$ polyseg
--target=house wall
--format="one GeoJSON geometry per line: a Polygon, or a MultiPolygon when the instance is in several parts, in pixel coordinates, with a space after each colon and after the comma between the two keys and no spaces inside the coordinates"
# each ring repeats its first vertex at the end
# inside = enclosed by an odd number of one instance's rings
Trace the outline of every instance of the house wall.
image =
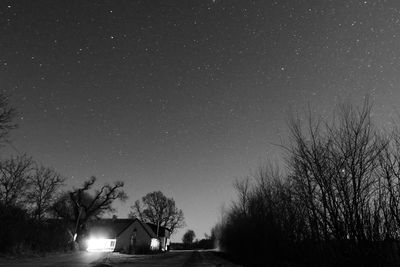
{"type": "Polygon", "coordinates": [[[169,248],[167,248],[168,242],[169,239],[165,237],[161,237],[159,238],[160,240],[160,248],[161,250],[165,251],[169,248]]]}
{"type": "Polygon", "coordinates": [[[170,232],[166,230],[165,231],[165,237],[161,237],[160,239],[161,249],[164,251],[168,250],[168,246],[170,245],[170,232]]]}
{"type": "Polygon", "coordinates": [[[165,239],[165,237],[161,237],[159,238],[160,242],[160,249],[165,250],[166,237],[165,239]]]}
{"type": "Polygon", "coordinates": [[[140,222],[136,220],[122,233],[118,236],[116,244],[115,251],[121,251],[126,253],[130,253],[134,254],[138,249],[142,247],[146,248],[150,248],[151,238],[145,230],[140,222]],[[135,234],[134,229],[137,229],[135,234]]]}

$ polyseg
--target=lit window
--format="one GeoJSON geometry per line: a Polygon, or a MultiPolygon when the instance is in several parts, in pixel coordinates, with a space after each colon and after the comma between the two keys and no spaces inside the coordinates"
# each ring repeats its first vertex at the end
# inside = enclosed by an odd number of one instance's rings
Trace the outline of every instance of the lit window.
{"type": "Polygon", "coordinates": [[[159,247],[160,243],[158,239],[154,238],[153,239],[152,237],[150,246],[151,250],[155,250],[159,249],[159,247]]]}
{"type": "Polygon", "coordinates": [[[87,241],[87,251],[95,252],[93,251],[100,252],[110,252],[114,251],[116,241],[115,239],[95,238],[89,238],[87,241]]]}

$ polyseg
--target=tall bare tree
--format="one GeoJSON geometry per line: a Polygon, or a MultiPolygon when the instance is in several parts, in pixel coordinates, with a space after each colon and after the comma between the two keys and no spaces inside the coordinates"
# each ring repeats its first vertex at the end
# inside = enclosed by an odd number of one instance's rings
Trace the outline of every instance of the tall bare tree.
{"type": "Polygon", "coordinates": [[[127,197],[126,193],[122,189],[125,183],[117,181],[113,185],[107,184],[103,185],[100,189],[94,191],[94,193],[90,192],[97,179],[93,176],[85,182],[82,186],[66,193],[53,205],[53,209],[56,215],[57,216],[63,218],[77,227],[76,228],[78,236],[84,231],[87,222],[92,219],[98,217],[107,212],[113,212],[114,210],[111,204],[116,200],[126,201],[127,197]]]}
{"type": "Polygon", "coordinates": [[[3,205],[7,206],[14,205],[18,205],[23,203],[27,200],[25,199],[31,173],[33,167],[33,163],[32,158],[25,155],[0,161],[0,201],[3,205]]]}
{"type": "Polygon", "coordinates": [[[372,124],[371,107],[367,99],[359,109],[349,104],[343,104],[338,107],[332,119],[314,119],[310,112],[304,121],[296,117],[289,122],[291,142],[285,147],[287,153],[286,175],[281,179],[269,168],[260,171],[255,183],[247,179],[235,185],[238,196],[224,222],[217,226],[220,232],[219,239],[222,248],[234,255],[239,255],[243,262],[265,263],[267,257],[274,267],[281,261],[282,255],[286,259],[291,257],[301,262],[306,257],[311,264],[305,265],[329,266],[332,261],[347,265],[354,263],[361,265],[371,265],[399,266],[397,245],[393,240],[400,238],[400,131],[385,133],[372,124]],[[246,250],[241,244],[254,244],[250,250],[246,250]],[[260,229],[254,233],[245,229],[260,229]],[[268,257],[264,255],[269,250],[268,257]]]}
{"type": "MultiPolygon", "coordinates": [[[[25,155],[18,157],[1,161],[0,166],[0,202],[5,205],[18,204],[16,203],[22,201],[23,190],[26,185],[26,179],[33,160],[25,155]]],[[[0,143],[8,142],[8,138],[9,132],[17,127],[17,123],[12,122],[17,114],[15,110],[9,103],[8,97],[4,94],[0,94],[0,143]]]]}
{"type": "Polygon", "coordinates": [[[177,229],[185,226],[183,211],[177,208],[175,202],[173,198],[168,198],[160,191],[156,191],[147,194],[143,197],[141,201],[137,200],[131,208],[132,210],[129,216],[132,217],[137,217],[143,221],[151,223],[165,227],[170,229],[172,233],[177,229]]]}
{"type": "Polygon", "coordinates": [[[399,129],[394,129],[390,134],[388,138],[387,145],[380,157],[380,165],[379,174],[381,178],[379,186],[376,191],[379,195],[379,205],[378,205],[380,213],[377,214],[378,218],[385,223],[385,227],[380,229],[387,238],[400,238],[400,232],[397,230],[400,226],[400,133],[399,129]]]}
{"type": "Polygon", "coordinates": [[[8,135],[11,130],[16,128],[17,124],[13,122],[14,119],[17,114],[16,110],[12,107],[10,106],[8,97],[4,94],[0,94],[0,142],[7,142],[8,135]]]}
{"type": "Polygon", "coordinates": [[[371,121],[371,105],[366,101],[361,109],[355,109],[352,105],[344,104],[340,106],[335,119],[331,124],[314,121],[309,117],[304,131],[300,121],[292,121],[290,127],[293,140],[293,145],[289,150],[291,157],[290,165],[293,171],[291,177],[295,183],[296,190],[308,211],[309,222],[313,236],[317,239],[328,239],[333,236],[338,240],[349,239],[357,241],[365,240],[371,232],[373,209],[376,199],[375,190],[378,180],[376,173],[380,156],[385,147],[385,143],[377,133],[371,121]]]}
{"type": "Polygon", "coordinates": [[[64,183],[65,179],[53,169],[44,167],[45,166],[40,166],[35,168],[29,180],[29,190],[27,194],[29,202],[31,206],[33,215],[36,219],[41,220],[48,211],[49,211],[53,204],[57,195],[57,192],[64,183]]]}

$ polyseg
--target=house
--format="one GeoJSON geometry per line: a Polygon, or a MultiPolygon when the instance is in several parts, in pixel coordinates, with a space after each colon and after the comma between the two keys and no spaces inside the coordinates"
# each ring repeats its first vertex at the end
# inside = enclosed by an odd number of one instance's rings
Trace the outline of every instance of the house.
{"type": "Polygon", "coordinates": [[[158,250],[167,251],[170,243],[170,230],[166,228],[149,223],[145,223],[137,219],[100,219],[90,222],[87,226],[86,243],[87,241],[87,250],[92,251],[116,251],[133,254],[137,254],[158,250]]]}

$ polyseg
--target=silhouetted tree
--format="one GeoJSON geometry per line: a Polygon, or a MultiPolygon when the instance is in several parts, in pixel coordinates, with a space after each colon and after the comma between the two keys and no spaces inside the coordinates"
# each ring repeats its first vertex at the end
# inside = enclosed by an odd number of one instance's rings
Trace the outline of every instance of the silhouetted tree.
{"type": "MultiPolygon", "coordinates": [[[[58,183],[58,179],[51,179],[50,183],[46,182],[51,175],[44,169],[37,170],[31,157],[24,155],[20,155],[16,157],[6,158],[0,159],[0,253],[17,253],[58,251],[66,249],[68,242],[67,232],[64,226],[59,224],[59,221],[55,220],[38,221],[33,219],[31,215],[42,217],[51,202],[51,193],[54,189],[53,185],[58,183]],[[43,181],[42,186],[39,186],[39,181],[43,181]]],[[[9,106],[7,96],[0,94],[0,145],[6,143],[10,144],[8,139],[9,131],[17,127],[13,120],[16,114],[15,110],[9,106]]]]}
{"type": "Polygon", "coordinates": [[[17,124],[13,122],[14,119],[17,114],[16,110],[12,107],[10,106],[8,97],[4,94],[0,94],[0,143],[8,142],[8,138],[9,132],[17,127],[17,124]]]}
{"type": "Polygon", "coordinates": [[[12,206],[6,206],[2,203],[0,203],[0,240],[3,242],[0,242],[0,252],[18,252],[18,246],[20,246],[24,243],[26,243],[26,237],[30,230],[34,229],[29,219],[28,213],[23,208],[11,205],[12,206]]]}
{"type": "Polygon", "coordinates": [[[381,154],[379,160],[380,167],[378,173],[381,179],[379,181],[376,188],[376,193],[380,197],[375,201],[376,211],[374,217],[376,221],[374,229],[374,235],[383,236],[389,239],[398,239],[400,236],[399,230],[400,224],[400,134],[399,129],[394,129],[388,138],[387,145],[381,154]]]}
{"type": "MultiPolygon", "coordinates": [[[[96,181],[96,179],[93,175],[89,180],[85,181],[82,187],[74,189],[66,193],[59,198],[53,206],[53,210],[57,216],[63,218],[74,226],[77,226],[77,230],[78,238],[85,230],[85,226],[88,221],[94,218],[98,217],[107,212],[113,212],[114,210],[112,204],[116,199],[123,201],[127,200],[127,195],[122,189],[124,182],[116,182],[112,185],[108,184],[103,185],[99,190],[95,190],[94,193],[89,192],[96,181]]],[[[75,230],[70,231],[74,232],[75,230]]]]}
{"type": "Polygon", "coordinates": [[[370,119],[371,107],[367,100],[361,109],[357,110],[350,105],[343,105],[339,107],[338,115],[333,123],[322,126],[320,122],[313,122],[309,119],[306,126],[306,131],[302,130],[300,121],[293,121],[290,126],[294,144],[290,150],[291,158],[290,165],[293,171],[291,177],[304,205],[308,210],[308,218],[314,238],[326,240],[333,236],[339,240],[349,239],[355,241],[366,240],[372,231],[374,208],[378,196],[375,192],[378,180],[377,173],[380,156],[386,145],[374,129],[370,119]]]}
{"type": "Polygon", "coordinates": [[[192,244],[195,238],[195,236],[196,236],[194,231],[192,230],[187,230],[183,236],[182,238],[182,242],[185,244],[192,244]]]}
{"type": "Polygon", "coordinates": [[[140,219],[145,222],[148,222],[165,227],[169,229],[173,232],[178,228],[181,228],[185,226],[183,211],[177,208],[175,202],[173,198],[168,198],[160,191],[157,191],[146,194],[141,201],[137,200],[131,208],[132,210],[129,215],[131,217],[136,217],[140,219]]]}
{"type": "Polygon", "coordinates": [[[41,167],[36,167],[34,171],[28,181],[29,185],[29,190],[27,194],[28,199],[27,199],[31,206],[33,216],[40,221],[44,216],[46,212],[48,212],[53,205],[59,189],[64,183],[65,179],[53,169],[40,166],[41,167]]]}
{"type": "Polygon", "coordinates": [[[18,205],[23,205],[26,201],[26,195],[29,184],[30,175],[33,167],[33,163],[32,158],[25,155],[0,161],[0,202],[5,206],[18,205]]]}
{"type": "Polygon", "coordinates": [[[290,121],[290,145],[284,147],[287,151],[285,176],[279,175],[269,167],[260,170],[256,177],[234,184],[239,195],[224,220],[215,227],[220,232],[219,241],[223,249],[229,252],[233,257],[251,266],[258,264],[276,266],[284,265],[305,266],[398,266],[399,261],[397,244],[391,240],[398,240],[400,224],[400,136],[397,130],[386,136],[376,129],[371,120],[371,106],[367,99],[361,108],[356,108],[349,104],[340,105],[331,120],[313,119],[310,113],[306,120],[294,119],[290,121]]]}

